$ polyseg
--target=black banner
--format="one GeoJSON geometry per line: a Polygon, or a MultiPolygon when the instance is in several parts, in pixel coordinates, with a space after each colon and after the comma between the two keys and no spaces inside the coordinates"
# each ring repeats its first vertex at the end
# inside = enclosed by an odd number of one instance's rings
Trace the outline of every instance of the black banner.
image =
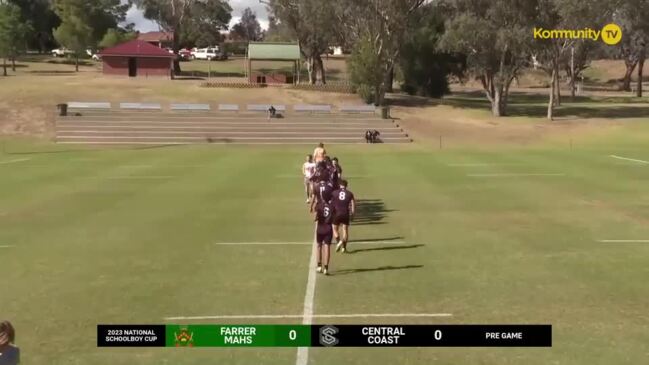
{"type": "Polygon", "coordinates": [[[315,347],[325,346],[348,347],[552,347],[552,325],[546,325],[325,325],[313,325],[311,332],[311,345],[315,347]]]}
{"type": "Polygon", "coordinates": [[[166,338],[165,325],[97,325],[97,347],[165,347],[166,338]]]}

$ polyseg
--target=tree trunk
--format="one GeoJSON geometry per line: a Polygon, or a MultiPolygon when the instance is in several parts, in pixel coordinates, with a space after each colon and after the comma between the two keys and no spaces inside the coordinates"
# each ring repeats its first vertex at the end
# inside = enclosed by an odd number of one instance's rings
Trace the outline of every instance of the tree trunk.
{"type": "Polygon", "coordinates": [[[555,100],[555,96],[556,94],[554,88],[555,90],[556,85],[555,81],[556,75],[556,69],[553,69],[551,77],[552,79],[551,85],[551,89],[549,94],[550,96],[548,104],[547,115],[547,119],[552,121],[553,120],[553,116],[555,100]]]}
{"type": "Polygon", "coordinates": [[[7,76],[7,62],[6,58],[3,58],[3,76],[7,76]]]}
{"type": "Polygon", "coordinates": [[[625,72],[623,79],[622,87],[622,91],[632,91],[631,88],[631,77],[634,71],[637,64],[637,62],[625,62],[626,69],[625,72]]]}
{"type": "MultiPolygon", "coordinates": [[[[180,32],[178,31],[178,27],[174,28],[173,36],[172,49],[174,53],[174,55],[178,55],[178,52],[180,48],[179,41],[180,37],[179,36],[180,32]]],[[[173,61],[173,65],[174,75],[180,75],[181,71],[180,61],[178,57],[175,57],[173,61]]]]}
{"type": "Polygon", "coordinates": [[[322,85],[326,84],[326,78],[323,60],[322,61],[321,55],[318,54],[314,56],[314,65],[313,63],[314,70],[315,84],[322,85]]]}
{"type": "Polygon", "coordinates": [[[309,84],[315,84],[316,80],[315,72],[314,67],[315,69],[315,62],[314,57],[310,56],[306,58],[306,65],[309,82],[309,84]]]}
{"type": "Polygon", "coordinates": [[[555,99],[555,105],[560,107],[561,103],[561,91],[560,89],[561,85],[559,77],[559,71],[558,60],[555,66],[555,69],[554,74],[555,72],[554,81],[556,86],[555,89],[556,94],[555,99]]]}
{"type": "Polygon", "coordinates": [[[503,96],[501,91],[499,87],[494,88],[494,94],[493,94],[491,102],[492,110],[492,115],[496,117],[500,117],[503,116],[503,96]]]}
{"type": "Polygon", "coordinates": [[[78,54],[75,54],[75,72],[78,72],[79,70],[79,58],[78,54]]]}
{"type": "Polygon", "coordinates": [[[392,65],[388,71],[387,75],[386,84],[386,91],[391,93],[393,92],[394,74],[394,65],[392,65]]]}
{"type": "Polygon", "coordinates": [[[638,74],[637,72],[638,77],[637,84],[636,92],[636,96],[640,98],[641,97],[643,96],[643,84],[642,86],[643,80],[643,69],[645,58],[644,56],[641,56],[638,62],[638,74]]]}
{"type": "Polygon", "coordinates": [[[12,57],[11,62],[12,60],[12,70],[15,74],[16,70],[16,57],[14,57],[16,56],[12,57]]]}

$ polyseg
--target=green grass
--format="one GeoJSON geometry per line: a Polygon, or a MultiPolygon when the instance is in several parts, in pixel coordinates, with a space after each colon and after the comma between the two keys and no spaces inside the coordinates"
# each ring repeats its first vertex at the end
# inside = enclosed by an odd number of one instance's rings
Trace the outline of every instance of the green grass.
{"type": "MultiPolygon", "coordinates": [[[[610,153],[649,161],[646,126],[636,125],[632,129],[614,132],[609,139],[594,139],[571,150],[550,145],[520,148],[428,150],[418,145],[399,147],[384,146],[330,147],[333,154],[339,157],[369,224],[352,226],[352,239],[402,239],[407,243],[393,247],[349,244],[355,254],[333,256],[333,276],[317,279],[315,313],[358,313],[449,312],[454,317],[436,320],[385,319],[392,323],[553,323],[554,347],[542,349],[311,349],[310,364],[642,364],[649,353],[649,320],[647,316],[649,244],[608,245],[595,242],[599,239],[649,239],[649,166],[611,159],[610,153]],[[558,177],[481,178],[466,175],[484,173],[566,173],[558,177]]],[[[241,314],[302,314],[310,246],[214,246],[215,242],[262,241],[309,241],[314,228],[306,212],[300,178],[285,178],[298,172],[305,149],[296,147],[201,146],[155,148],[87,149],[14,139],[7,141],[0,159],[0,245],[14,245],[0,251],[0,315],[13,321],[25,364],[294,364],[296,349],[96,349],[95,326],[99,323],[163,323],[166,316],[241,314]]],[[[294,320],[236,321],[242,323],[300,323],[294,320]]],[[[337,323],[366,323],[368,319],[346,319],[337,323]]]]}

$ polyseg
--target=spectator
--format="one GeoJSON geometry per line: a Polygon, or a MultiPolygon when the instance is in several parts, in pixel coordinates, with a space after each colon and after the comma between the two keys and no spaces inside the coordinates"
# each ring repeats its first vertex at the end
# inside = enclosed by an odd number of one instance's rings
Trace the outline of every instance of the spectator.
{"type": "Polygon", "coordinates": [[[19,348],[14,345],[15,337],[15,330],[9,321],[4,321],[0,323],[0,365],[15,365],[19,364],[20,360],[20,352],[19,348]]]}
{"type": "Polygon", "coordinates": [[[372,133],[372,143],[379,143],[380,132],[377,130],[373,130],[372,133]]]}
{"type": "Polygon", "coordinates": [[[268,119],[275,118],[276,114],[276,109],[271,105],[268,110],[268,119]]]}
{"type": "Polygon", "coordinates": [[[366,143],[371,143],[372,141],[372,132],[369,130],[368,129],[365,133],[365,137],[366,143]]]}

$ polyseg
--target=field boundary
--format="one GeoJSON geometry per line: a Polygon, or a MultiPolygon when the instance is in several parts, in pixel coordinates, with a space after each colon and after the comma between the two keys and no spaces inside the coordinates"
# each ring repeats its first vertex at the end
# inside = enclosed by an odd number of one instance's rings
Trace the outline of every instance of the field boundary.
{"type": "MultiPolygon", "coordinates": [[[[310,318],[426,318],[453,317],[453,314],[449,313],[358,313],[356,314],[312,314],[310,318]]],[[[304,318],[303,314],[269,315],[256,315],[221,315],[199,316],[185,316],[165,317],[164,321],[185,320],[197,320],[220,319],[295,319],[304,318]]]]}
{"type": "Polygon", "coordinates": [[[649,161],[642,160],[629,158],[624,157],[615,155],[610,155],[609,157],[616,159],[628,161],[645,164],[649,164],[649,161]]]}

